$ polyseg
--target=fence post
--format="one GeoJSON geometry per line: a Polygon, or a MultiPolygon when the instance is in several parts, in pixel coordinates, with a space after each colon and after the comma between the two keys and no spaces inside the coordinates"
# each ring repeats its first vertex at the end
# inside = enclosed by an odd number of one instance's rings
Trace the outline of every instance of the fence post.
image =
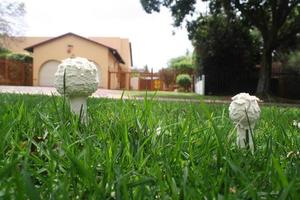
{"type": "Polygon", "coordinates": [[[151,68],[151,80],[150,89],[152,92],[153,88],[153,83],[154,85],[153,80],[153,68],[151,68]]]}
{"type": "Polygon", "coordinates": [[[22,76],[21,74],[22,78],[22,85],[26,85],[25,80],[25,75],[26,65],[27,64],[23,63],[22,68],[22,76]]]}
{"type": "Polygon", "coordinates": [[[111,74],[109,70],[108,72],[108,89],[110,89],[110,80],[111,76],[110,78],[111,74]]]}
{"type": "Polygon", "coordinates": [[[5,74],[4,77],[6,81],[7,79],[7,82],[9,77],[8,76],[8,67],[7,60],[6,58],[4,63],[5,67],[5,74]]]}
{"type": "Polygon", "coordinates": [[[195,77],[193,73],[192,76],[192,82],[191,86],[192,92],[195,92],[195,77]]]}
{"type": "Polygon", "coordinates": [[[130,92],[131,88],[131,72],[129,72],[127,73],[128,77],[128,89],[130,92]]]}
{"type": "Polygon", "coordinates": [[[203,75],[201,76],[202,82],[202,92],[204,96],[205,94],[205,75],[203,75]]]}

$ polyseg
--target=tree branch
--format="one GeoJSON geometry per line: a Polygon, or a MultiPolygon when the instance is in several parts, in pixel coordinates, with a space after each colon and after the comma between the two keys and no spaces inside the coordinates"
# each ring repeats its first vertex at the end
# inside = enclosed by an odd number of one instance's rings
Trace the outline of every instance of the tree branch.
{"type": "Polygon", "coordinates": [[[277,25],[279,28],[282,27],[287,18],[294,8],[299,4],[299,0],[295,0],[290,2],[290,7],[289,4],[288,6],[289,2],[288,0],[281,0],[279,5],[277,9],[277,15],[276,22],[277,20],[277,25]]]}
{"type": "Polygon", "coordinates": [[[282,34],[278,36],[278,39],[276,43],[276,47],[280,46],[280,44],[292,37],[299,33],[300,33],[300,16],[298,16],[298,17],[294,22],[294,23],[287,27],[285,31],[282,31],[286,33],[284,34],[282,34]],[[285,32],[286,31],[288,32],[285,32]]]}
{"type": "Polygon", "coordinates": [[[268,27],[268,23],[267,23],[265,18],[262,19],[261,17],[263,16],[264,18],[265,14],[266,13],[261,14],[261,12],[264,12],[261,9],[253,10],[245,8],[240,2],[239,0],[234,0],[235,5],[242,14],[246,17],[248,21],[256,27],[258,28],[258,29],[262,34],[265,39],[268,35],[269,30],[268,27]]]}

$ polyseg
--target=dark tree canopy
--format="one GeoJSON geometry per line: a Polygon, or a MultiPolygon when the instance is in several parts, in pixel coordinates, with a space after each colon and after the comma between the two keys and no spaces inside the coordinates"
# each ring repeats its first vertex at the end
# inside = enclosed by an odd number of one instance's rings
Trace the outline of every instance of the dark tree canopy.
{"type": "Polygon", "coordinates": [[[195,9],[195,5],[197,1],[198,0],[140,0],[141,3],[144,9],[147,13],[158,12],[160,11],[160,7],[162,6],[170,8],[171,13],[174,18],[174,24],[175,26],[179,26],[187,15],[192,15],[195,9]]]}
{"type": "MultiPolygon", "coordinates": [[[[257,93],[263,95],[269,93],[272,65],[272,52],[278,48],[288,40],[296,35],[300,33],[300,4],[299,0],[207,0],[210,4],[210,13],[216,13],[225,12],[228,18],[237,17],[244,21],[245,25],[249,25],[256,28],[261,33],[263,40],[263,51],[261,59],[261,67],[257,90],[257,93]]],[[[159,12],[161,6],[164,6],[170,9],[173,17],[174,17],[174,25],[179,26],[186,18],[186,16],[193,13],[195,9],[196,0],[141,0],[141,4],[148,13],[155,11],[159,12]]]]}
{"type": "Polygon", "coordinates": [[[249,92],[255,92],[255,82],[257,81],[255,78],[255,66],[258,62],[259,58],[259,45],[253,41],[256,41],[255,35],[251,34],[248,28],[244,26],[239,19],[228,21],[224,15],[220,14],[213,16],[201,17],[190,26],[194,30],[189,30],[192,41],[195,48],[199,55],[198,68],[199,74],[206,74],[206,90],[209,94],[218,95],[216,94],[227,95],[247,90],[249,92]]]}

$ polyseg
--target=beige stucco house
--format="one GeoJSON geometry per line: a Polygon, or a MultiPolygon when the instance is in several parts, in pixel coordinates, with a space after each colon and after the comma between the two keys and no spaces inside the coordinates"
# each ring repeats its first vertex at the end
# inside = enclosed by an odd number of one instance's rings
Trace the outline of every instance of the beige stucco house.
{"type": "Polygon", "coordinates": [[[84,57],[95,63],[98,68],[99,76],[99,88],[116,89],[129,89],[130,79],[130,73],[132,65],[131,45],[128,39],[119,38],[95,37],[86,38],[73,33],[66,33],[66,34],[51,38],[41,37],[24,37],[6,43],[6,46],[12,51],[18,53],[24,53],[24,50],[32,54],[33,58],[33,86],[53,86],[54,78],[54,74],[57,68],[57,65],[64,59],[71,57],[84,57]]]}

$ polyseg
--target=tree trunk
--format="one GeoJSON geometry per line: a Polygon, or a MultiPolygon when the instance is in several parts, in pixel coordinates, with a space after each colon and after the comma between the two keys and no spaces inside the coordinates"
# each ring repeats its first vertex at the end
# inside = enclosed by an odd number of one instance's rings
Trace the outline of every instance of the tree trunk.
{"type": "Polygon", "coordinates": [[[262,57],[262,60],[259,73],[259,77],[256,94],[263,97],[268,95],[269,93],[270,95],[270,85],[272,69],[272,49],[270,43],[272,42],[265,42],[268,44],[264,46],[262,57]]]}

